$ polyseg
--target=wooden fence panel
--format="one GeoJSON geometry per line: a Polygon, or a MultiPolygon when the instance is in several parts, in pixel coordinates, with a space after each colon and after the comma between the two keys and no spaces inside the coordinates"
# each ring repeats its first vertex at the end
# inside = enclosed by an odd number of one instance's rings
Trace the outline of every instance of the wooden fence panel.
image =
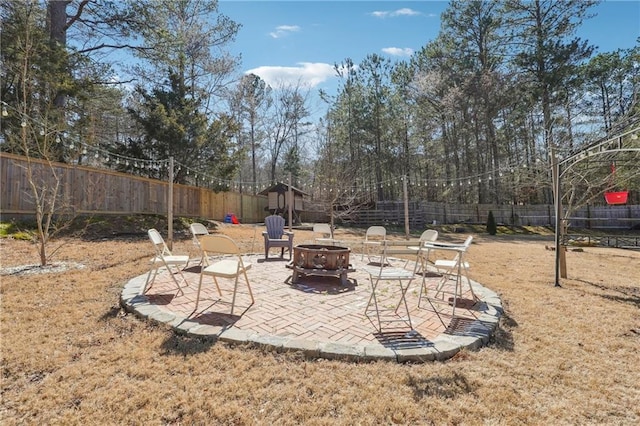
{"type": "MultiPolygon", "coordinates": [[[[44,160],[31,160],[31,169],[35,180],[41,188],[54,183],[52,168],[61,180],[60,200],[70,205],[80,214],[100,213],[105,214],[167,214],[168,192],[169,185],[167,182],[82,166],[55,163],[51,166],[44,160]]],[[[239,215],[241,209],[248,220],[263,221],[267,197],[263,196],[220,192],[216,193],[205,188],[174,184],[174,215],[179,216],[201,217],[218,220],[223,220],[228,211],[239,215]]],[[[14,216],[33,215],[35,210],[27,173],[27,162],[25,157],[0,152],[0,214],[14,216]]]]}

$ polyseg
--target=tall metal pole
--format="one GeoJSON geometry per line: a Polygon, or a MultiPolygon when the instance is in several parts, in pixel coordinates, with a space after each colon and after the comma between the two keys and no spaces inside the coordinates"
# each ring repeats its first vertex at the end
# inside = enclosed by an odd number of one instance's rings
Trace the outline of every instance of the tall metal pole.
{"type": "Polygon", "coordinates": [[[168,223],[168,245],[170,250],[172,250],[173,238],[173,198],[174,184],[173,186],[174,178],[174,159],[171,155],[169,158],[169,177],[167,209],[168,209],[167,219],[168,223]]]}
{"type": "Polygon", "coordinates": [[[406,175],[403,178],[403,184],[404,206],[404,212],[405,230],[405,234],[407,241],[410,237],[409,214],[408,196],[407,181],[408,179],[406,175]]]}
{"type": "Polygon", "coordinates": [[[552,172],[554,191],[553,189],[554,195],[555,225],[555,286],[560,288],[560,257],[561,253],[560,236],[560,226],[561,206],[560,183],[560,168],[556,150],[553,147],[551,151],[552,159],[552,172]]]}

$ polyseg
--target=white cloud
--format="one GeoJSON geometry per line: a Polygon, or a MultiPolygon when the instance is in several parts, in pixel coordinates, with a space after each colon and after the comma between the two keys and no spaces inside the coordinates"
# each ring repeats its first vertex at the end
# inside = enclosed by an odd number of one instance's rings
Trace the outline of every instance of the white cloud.
{"type": "Polygon", "coordinates": [[[391,16],[411,16],[420,15],[420,12],[414,10],[409,8],[401,8],[391,13],[391,16]]]}
{"type": "Polygon", "coordinates": [[[382,49],[382,52],[394,56],[410,56],[414,53],[413,49],[409,48],[389,47],[382,49]]]}
{"type": "Polygon", "coordinates": [[[421,15],[421,13],[412,9],[408,8],[403,8],[393,11],[375,11],[371,13],[372,16],[380,18],[392,17],[401,16],[412,16],[421,15]]]}
{"type": "Polygon", "coordinates": [[[375,17],[384,18],[389,15],[389,12],[387,11],[375,11],[370,14],[375,17]]]}
{"type": "Polygon", "coordinates": [[[273,87],[277,87],[280,83],[291,84],[301,84],[310,88],[314,87],[332,77],[336,75],[333,65],[324,63],[319,63],[301,62],[295,67],[271,66],[263,66],[246,71],[246,74],[252,73],[261,77],[265,82],[273,87]]]}
{"type": "Polygon", "coordinates": [[[269,33],[269,35],[273,38],[280,38],[289,35],[290,33],[300,31],[300,27],[296,25],[281,25],[277,27],[276,27],[275,31],[269,33]]]}

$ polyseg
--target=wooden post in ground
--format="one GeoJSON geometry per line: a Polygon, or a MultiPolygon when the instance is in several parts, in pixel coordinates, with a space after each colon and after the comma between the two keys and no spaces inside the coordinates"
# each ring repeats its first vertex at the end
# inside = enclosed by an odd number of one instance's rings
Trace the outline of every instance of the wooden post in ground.
{"type": "Polygon", "coordinates": [[[291,172],[289,172],[288,179],[288,212],[289,223],[288,225],[290,233],[292,230],[293,211],[294,197],[292,189],[292,176],[291,172]]]}

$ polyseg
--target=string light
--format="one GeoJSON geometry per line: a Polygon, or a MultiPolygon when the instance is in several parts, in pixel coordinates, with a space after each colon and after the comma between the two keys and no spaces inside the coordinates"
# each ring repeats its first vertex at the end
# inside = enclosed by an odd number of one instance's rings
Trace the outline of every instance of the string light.
{"type": "MultiPolygon", "coordinates": [[[[477,183],[482,183],[483,178],[487,181],[492,181],[494,176],[504,177],[504,170],[514,173],[514,168],[522,167],[524,169],[528,168],[527,164],[516,164],[505,167],[501,167],[491,171],[473,176],[459,176],[449,181],[437,178],[433,179],[416,179],[410,183],[407,175],[393,176],[374,185],[383,190],[385,186],[390,189],[400,182],[406,182],[418,188],[427,187],[445,188],[449,186],[454,187],[456,181],[461,188],[466,181],[469,186],[477,179],[477,183]]],[[[124,163],[128,168],[132,163],[134,168],[143,170],[145,169],[159,171],[168,167],[169,160],[158,160],[138,159],[124,156],[117,154],[79,142],[69,141],[69,149],[79,148],[84,156],[88,154],[87,145],[94,152],[94,156],[97,160],[102,156],[105,163],[120,165],[124,163]]],[[[265,188],[271,186],[271,181],[265,182],[244,182],[237,180],[221,179],[185,165],[176,163],[178,173],[184,168],[187,176],[194,176],[195,181],[209,182],[212,186],[215,182],[220,186],[258,191],[261,186],[265,188]]],[[[363,179],[362,186],[356,185],[349,190],[353,193],[367,187],[366,180],[363,179]]],[[[313,191],[320,191],[320,186],[309,183],[306,187],[313,191]]],[[[537,157],[532,166],[540,167],[542,161],[537,157]]],[[[55,142],[62,142],[56,132],[55,142]]],[[[593,152],[585,151],[582,155],[589,156],[593,152]]],[[[45,129],[40,129],[40,135],[45,135],[45,129]]],[[[7,111],[3,107],[2,114],[6,117],[7,111]]],[[[22,121],[21,126],[26,127],[28,122],[22,121]]],[[[334,192],[336,188],[330,188],[329,191],[334,192]]],[[[322,188],[325,192],[327,187],[322,188]]]]}

